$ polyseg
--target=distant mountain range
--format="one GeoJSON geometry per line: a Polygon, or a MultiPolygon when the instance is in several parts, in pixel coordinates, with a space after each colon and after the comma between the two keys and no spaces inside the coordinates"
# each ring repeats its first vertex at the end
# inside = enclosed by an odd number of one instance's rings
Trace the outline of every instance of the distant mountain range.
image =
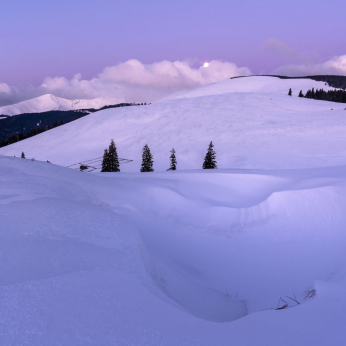
{"type": "Polygon", "coordinates": [[[51,94],[46,94],[38,97],[15,104],[2,107],[0,107],[0,115],[8,116],[12,116],[20,114],[29,113],[36,113],[52,111],[66,111],[84,109],[94,109],[96,110],[104,107],[105,106],[122,103],[125,101],[122,99],[115,99],[97,98],[89,100],[81,99],[70,100],[58,97],[51,94]]]}
{"type": "Polygon", "coordinates": [[[44,112],[18,114],[18,115],[0,117],[0,147],[7,145],[37,134],[54,127],[56,127],[66,123],[80,118],[91,113],[106,109],[130,106],[132,105],[128,103],[120,103],[118,104],[105,106],[99,109],[91,108],[87,109],[67,110],[56,110],[44,112]]]}

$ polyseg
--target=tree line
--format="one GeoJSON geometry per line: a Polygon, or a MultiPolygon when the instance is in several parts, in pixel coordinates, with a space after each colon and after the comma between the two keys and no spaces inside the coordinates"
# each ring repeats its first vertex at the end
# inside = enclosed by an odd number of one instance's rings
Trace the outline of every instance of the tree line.
{"type": "MultiPolygon", "coordinates": [[[[322,89],[316,89],[316,91],[313,87],[312,89],[307,91],[305,95],[303,94],[302,90],[300,91],[298,96],[304,98],[319,100],[332,101],[330,102],[346,103],[346,91],[342,90],[333,90],[325,91],[322,89]]],[[[292,91],[290,88],[289,91],[288,95],[292,97],[292,91]]]]}
{"type": "Polygon", "coordinates": [[[24,134],[21,130],[21,132],[9,135],[6,140],[1,140],[0,143],[0,147],[3,147],[17,142],[34,136],[39,134],[70,122],[74,120],[66,121],[65,123],[62,119],[60,122],[56,121],[51,125],[47,125],[46,127],[37,127],[30,130],[26,133],[24,134]]]}
{"type": "MultiPolygon", "coordinates": [[[[101,172],[120,172],[120,165],[116,146],[113,139],[112,139],[108,149],[105,149],[103,155],[101,172]]],[[[154,170],[153,166],[154,160],[149,148],[147,144],[142,148],[142,155],[141,172],[153,172],[154,170]]],[[[216,152],[213,150],[214,146],[212,142],[210,142],[202,167],[204,169],[217,169],[216,152]]],[[[177,165],[176,152],[174,148],[170,152],[171,154],[169,158],[170,162],[170,166],[166,171],[173,170],[177,170],[177,165]]]]}
{"type": "Polygon", "coordinates": [[[106,109],[130,106],[132,105],[129,103],[122,103],[120,104],[105,106],[100,109],[87,109],[64,111],[55,110],[46,112],[34,113],[27,113],[15,115],[1,120],[0,131],[0,147],[15,143],[24,139],[34,136],[58,126],[65,124],[95,112],[106,109]]]}

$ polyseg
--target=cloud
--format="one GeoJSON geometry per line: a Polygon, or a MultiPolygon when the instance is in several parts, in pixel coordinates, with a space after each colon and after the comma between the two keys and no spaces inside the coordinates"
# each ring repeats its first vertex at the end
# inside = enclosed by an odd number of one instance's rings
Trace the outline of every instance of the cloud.
{"type": "Polygon", "coordinates": [[[296,62],[304,64],[310,64],[321,59],[317,53],[309,52],[301,52],[293,48],[287,44],[278,39],[274,38],[270,38],[262,44],[262,49],[269,52],[272,52],[290,62],[296,62]]]}
{"type": "Polygon", "coordinates": [[[284,66],[274,70],[272,73],[277,74],[291,76],[297,76],[320,75],[346,75],[346,55],[342,55],[344,56],[334,57],[326,62],[315,64],[292,64],[284,66]]]}
{"type": "Polygon", "coordinates": [[[46,77],[41,86],[35,88],[31,86],[19,88],[10,87],[6,84],[0,84],[0,105],[5,103],[16,102],[44,94],[49,93],[62,97],[70,99],[81,98],[90,99],[98,97],[115,98],[124,100],[130,102],[134,101],[139,102],[148,102],[153,101],[178,91],[192,89],[228,78],[241,75],[250,75],[251,71],[245,67],[238,67],[233,63],[214,60],[210,62],[208,67],[193,68],[187,61],[178,61],[172,62],[167,60],[151,64],[144,64],[137,60],[133,59],[113,66],[107,67],[96,77],[90,80],[83,80],[81,74],[76,74],[71,80],[64,77],[46,77]]]}
{"type": "Polygon", "coordinates": [[[5,83],[0,83],[0,105],[2,104],[6,104],[11,103],[14,101],[15,91],[10,86],[5,83]]]}
{"type": "Polygon", "coordinates": [[[8,85],[4,83],[0,83],[0,94],[4,94],[7,95],[11,94],[12,90],[11,89],[8,85]]]}
{"type": "Polygon", "coordinates": [[[292,48],[288,45],[284,43],[280,40],[275,38],[271,38],[269,39],[263,43],[262,47],[264,50],[273,52],[285,58],[290,60],[294,59],[298,59],[298,61],[301,57],[301,53],[300,53],[296,50],[292,48]]]}
{"type": "Polygon", "coordinates": [[[291,62],[291,63],[278,68],[271,72],[272,74],[292,76],[322,75],[346,75],[346,55],[333,57],[332,59],[321,63],[315,63],[321,58],[316,54],[304,52],[300,52],[294,49],[280,40],[275,38],[271,38],[263,43],[262,48],[267,51],[273,52],[291,62]]]}

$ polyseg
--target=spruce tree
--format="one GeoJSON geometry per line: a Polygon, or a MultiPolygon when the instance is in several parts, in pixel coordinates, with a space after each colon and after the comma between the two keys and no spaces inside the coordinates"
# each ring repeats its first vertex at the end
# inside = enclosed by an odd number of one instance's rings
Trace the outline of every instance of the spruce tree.
{"type": "Polygon", "coordinates": [[[153,166],[153,157],[147,144],[143,147],[142,156],[141,172],[152,172],[154,171],[153,166]]]}
{"type": "Polygon", "coordinates": [[[167,170],[176,170],[177,161],[176,159],[174,147],[171,151],[170,162],[171,162],[170,164],[170,168],[167,170]]]}
{"type": "Polygon", "coordinates": [[[292,96],[292,89],[290,87],[288,94],[288,96],[292,96]]]}
{"type": "Polygon", "coordinates": [[[302,89],[299,93],[299,97],[304,97],[304,95],[302,91],[302,89]]]}
{"type": "Polygon", "coordinates": [[[109,172],[109,156],[107,148],[106,150],[105,148],[102,162],[102,167],[101,172],[109,172]]]}
{"type": "Polygon", "coordinates": [[[117,150],[114,142],[112,138],[108,151],[109,169],[108,171],[111,172],[120,172],[120,166],[117,151],[117,150]]]}
{"type": "Polygon", "coordinates": [[[24,158],[25,160],[25,156],[24,151],[23,153],[22,151],[21,158],[24,158]]]}
{"type": "Polygon", "coordinates": [[[214,150],[213,151],[214,144],[213,146],[212,140],[209,145],[207,153],[206,153],[203,165],[203,169],[216,169],[217,167],[216,162],[217,164],[216,158],[216,154],[214,150]]]}

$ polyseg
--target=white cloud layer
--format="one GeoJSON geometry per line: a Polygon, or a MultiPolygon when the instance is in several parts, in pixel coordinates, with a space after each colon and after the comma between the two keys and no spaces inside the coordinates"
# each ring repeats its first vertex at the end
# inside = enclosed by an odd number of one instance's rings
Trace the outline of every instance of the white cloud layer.
{"type": "Polygon", "coordinates": [[[80,74],[75,75],[71,80],[64,77],[46,77],[41,86],[36,88],[29,86],[19,88],[11,87],[4,83],[0,83],[0,106],[6,104],[15,103],[27,99],[48,93],[69,99],[81,98],[86,99],[90,99],[98,97],[115,98],[121,99],[130,102],[134,101],[139,102],[149,102],[163,97],[178,91],[192,89],[228,78],[241,75],[250,75],[251,71],[245,67],[238,67],[233,63],[214,60],[210,62],[208,67],[193,68],[188,62],[180,61],[173,62],[169,61],[163,61],[151,64],[144,64],[137,60],[133,59],[113,66],[107,67],[96,77],[90,80],[83,80],[80,74]]]}
{"type": "Polygon", "coordinates": [[[281,67],[273,71],[272,73],[275,74],[290,76],[297,76],[320,75],[346,75],[346,55],[342,55],[344,56],[335,57],[325,62],[316,64],[293,64],[281,67]]]}

